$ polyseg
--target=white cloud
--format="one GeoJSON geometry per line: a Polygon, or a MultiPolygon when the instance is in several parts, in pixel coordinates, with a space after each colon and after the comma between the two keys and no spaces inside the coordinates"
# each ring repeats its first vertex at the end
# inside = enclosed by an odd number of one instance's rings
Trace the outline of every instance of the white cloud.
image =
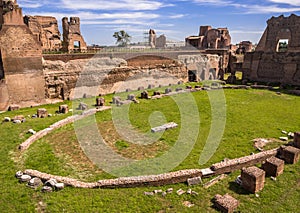
{"type": "Polygon", "coordinates": [[[44,5],[40,2],[39,2],[32,0],[21,0],[23,1],[19,1],[18,3],[21,7],[32,8],[38,8],[43,6],[44,5]]]}
{"type": "MultiPolygon", "coordinates": [[[[143,20],[147,20],[156,19],[160,17],[160,15],[153,13],[136,12],[128,13],[103,13],[83,12],[78,12],[74,13],[68,13],[67,16],[70,17],[80,17],[81,20],[91,20],[95,21],[104,20],[116,20],[114,19],[126,20],[130,21],[131,20],[138,20],[142,21],[143,20]]],[[[41,12],[40,13],[39,11],[38,15],[45,16],[53,16],[57,18],[57,19],[61,19],[67,15],[64,13],[41,12]]]]}
{"type": "Polygon", "coordinates": [[[62,2],[62,7],[69,9],[76,10],[129,10],[133,11],[142,10],[157,10],[161,8],[169,6],[174,6],[171,4],[164,4],[158,1],[142,0],[116,0],[112,1],[102,0],[97,1],[95,0],[65,0],[63,1],[62,2]]]}
{"type": "Polygon", "coordinates": [[[264,31],[253,31],[239,30],[230,30],[230,34],[257,34],[261,35],[263,32],[264,31]]]}
{"type": "Polygon", "coordinates": [[[223,6],[228,5],[233,3],[231,1],[223,0],[194,0],[192,1],[198,4],[207,5],[223,6]]]}
{"type": "Polygon", "coordinates": [[[174,19],[178,19],[182,18],[186,16],[185,14],[179,14],[175,15],[172,15],[167,18],[174,19]]]}
{"type": "Polygon", "coordinates": [[[300,6],[300,1],[298,0],[267,0],[270,2],[282,4],[288,4],[294,6],[300,6]]]}
{"type": "Polygon", "coordinates": [[[247,14],[263,14],[280,13],[287,13],[296,12],[300,11],[300,7],[290,7],[292,8],[286,7],[280,7],[276,5],[271,5],[267,6],[263,5],[253,5],[237,4],[233,4],[231,5],[237,8],[241,8],[245,9],[247,14]]]}

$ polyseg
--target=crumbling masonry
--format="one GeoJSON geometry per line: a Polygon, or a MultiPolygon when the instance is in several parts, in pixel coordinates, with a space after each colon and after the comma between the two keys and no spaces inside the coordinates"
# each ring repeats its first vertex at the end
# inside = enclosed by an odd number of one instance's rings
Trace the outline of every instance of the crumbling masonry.
{"type": "Polygon", "coordinates": [[[25,25],[23,20],[22,9],[18,6],[17,1],[0,0],[0,23],[1,27],[0,34],[0,78],[1,76],[0,83],[0,108],[7,107],[8,104],[18,104],[21,102],[26,103],[24,102],[43,103],[45,96],[45,83],[42,64],[42,49],[40,44],[27,26],[25,25]]]}
{"type": "Polygon", "coordinates": [[[36,38],[41,44],[43,51],[58,51],[61,49],[62,45],[61,39],[61,35],[58,28],[58,24],[56,19],[55,17],[45,16],[26,16],[25,15],[24,20],[25,23],[36,37],[36,38]]]}
{"type": "Polygon", "coordinates": [[[268,25],[257,47],[255,52],[246,53],[243,67],[243,79],[252,81],[267,82],[295,85],[300,86],[300,29],[300,17],[293,14],[289,17],[280,16],[278,17],[273,17],[267,21],[268,25]]]}
{"type": "Polygon", "coordinates": [[[63,50],[70,53],[71,52],[86,52],[87,50],[87,45],[82,35],[81,36],[80,25],[80,18],[78,17],[71,17],[69,22],[67,17],[65,17],[62,19],[63,31],[63,50]]]}

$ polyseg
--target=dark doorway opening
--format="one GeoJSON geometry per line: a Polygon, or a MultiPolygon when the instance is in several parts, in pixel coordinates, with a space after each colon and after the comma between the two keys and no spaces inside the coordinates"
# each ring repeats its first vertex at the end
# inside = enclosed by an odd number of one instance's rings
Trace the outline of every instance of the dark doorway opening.
{"type": "Polygon", "coordinates": [[[189,82],[196,82],[197,81],[196,72],[197,71],[190,71],[192,70],[188,71],[188,78],[189,82]]]}
{"type": "Polygon", "coordinates": [[[64,88],[61,88],[60,93],[61,99],[64,100],[65,100],[64,88]]]}

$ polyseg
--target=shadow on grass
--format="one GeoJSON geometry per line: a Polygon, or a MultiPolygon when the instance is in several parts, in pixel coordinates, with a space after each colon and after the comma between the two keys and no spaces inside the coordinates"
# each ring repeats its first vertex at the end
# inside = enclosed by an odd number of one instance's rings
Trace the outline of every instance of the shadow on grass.
{"type": "Polygon", "coordinates": [[[246,190],[239,185],[235,182],[230,182],[229,185],[229,189],[234,192],[240,195],[250,195],[251,193],[246,190]]]}

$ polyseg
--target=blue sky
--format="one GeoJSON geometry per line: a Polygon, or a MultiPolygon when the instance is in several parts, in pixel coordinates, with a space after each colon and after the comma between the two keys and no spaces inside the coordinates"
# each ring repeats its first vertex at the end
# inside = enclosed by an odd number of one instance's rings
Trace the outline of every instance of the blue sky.
{"type": "Polygon", "coordinates": [[[148,32],[150,28],[155,30],[157,35],[165,34],[168,40],[179,41],[184,41],[185,37],[198,34],[199,26],[204,25],[210,25],[215,28],[222,27],[228,27],[232,38],[232,43],[237,43],[243,40],[249,40],[255,43],[258,42],[266,26],[266,21],[273,16],[278,16],[282,14],[288,16],[293,13],[300,16],[300,0],[242,0],[240,1],[232,0],[138,0],[57,0],[18,0],[18,4],[23,8],[23,15],[48,15],[57,17],[60,26],[62,17],[78,16],[81,20],[81,30],[84,37],[88,44],[112,45],[116,42],[112,36],[115,31],[124,30],[132,37],[132,41],[136,42],[145,40],[143,33],[148,32]]]}

